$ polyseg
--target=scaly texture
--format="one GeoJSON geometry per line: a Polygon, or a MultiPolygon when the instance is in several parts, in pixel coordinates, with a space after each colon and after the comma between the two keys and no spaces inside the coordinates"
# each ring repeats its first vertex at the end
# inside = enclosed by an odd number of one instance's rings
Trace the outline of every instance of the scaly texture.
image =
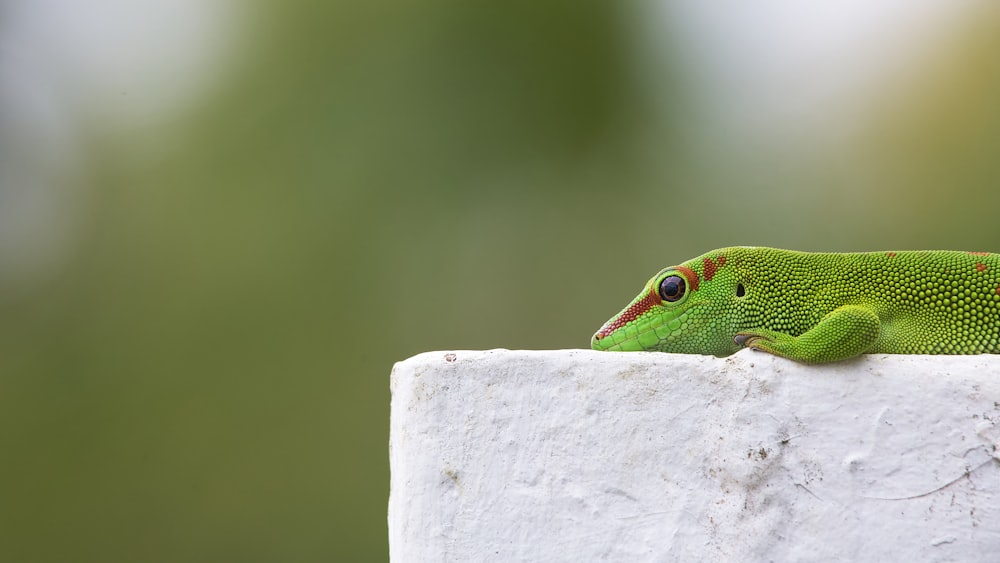
{"type": "Polygon", "coordinates": [[[809,364],[847,359],[863,353],[935,354],[1000,353],[1000,255],[977,252],[941,251],[915,251],[852,253],[810,253],[759,247],[733,247],[715,250],[678,266],[667,267],[651,279],[641,293],[620,313],[608,321],[591,339],[594,350],[636,351],[649,350],[726,356],[746,346],[809,364]]]}

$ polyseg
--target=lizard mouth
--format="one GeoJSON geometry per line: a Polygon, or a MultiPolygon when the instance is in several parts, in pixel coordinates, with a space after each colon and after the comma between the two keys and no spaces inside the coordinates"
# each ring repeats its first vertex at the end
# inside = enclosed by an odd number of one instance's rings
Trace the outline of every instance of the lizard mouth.
{"type": "Polygon", "coordinates": [[[599,344],[596,339],[592,340],[592,348],[596,350],[615,352],[632,351],[643,351],[643,348],[638,343],[637,337],[633,337],[610,345],[604,344],[599,344]]]}
{"type": "Polygon", "coordinates": [[[644,319],[640,318],[626,325],[619,326],[610,332],[606,330],[611,323],[607,324],[592,337],[591,346],[594,350],[611,351],[659,351],[685,325],[688,311],[684,311],[677,315],[664,317],[657,315],[644,319]]]}
{"type": "Polygon", "coordinates": [[[637,299],[625,309],[608,321],[596,332],[592,338],[592,347],[598,349],[598,343],[617,331],[626,328],[654,307],[661,304],[662,300],[656,291],[647,291],[642,297],[637,299]]]}
{"type": "Polygon", "coordinates": [[[601,330],[592,337],[591,345],[594,350],[623,352],[621,351],[640,351],[649,350],[640,342],[640,337],[654,331],[653,327],[647,327],[641,330],[636,327],[631,326],[625,328],[621,335],[625,338],[615,338],[608,333],[602,334],[601,330]]]}

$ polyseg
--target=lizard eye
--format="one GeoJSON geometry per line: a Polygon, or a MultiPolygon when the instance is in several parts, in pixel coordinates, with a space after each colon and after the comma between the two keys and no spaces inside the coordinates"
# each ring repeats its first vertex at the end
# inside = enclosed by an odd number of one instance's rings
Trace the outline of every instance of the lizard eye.
{"type": "Polygon", "coordinates": [[[671,302],[675,302],[679,300],[684,296],[686,288],[685,280],[677,275],[665,277],[659,285],[659,295],[664,301],[671,302]]]}

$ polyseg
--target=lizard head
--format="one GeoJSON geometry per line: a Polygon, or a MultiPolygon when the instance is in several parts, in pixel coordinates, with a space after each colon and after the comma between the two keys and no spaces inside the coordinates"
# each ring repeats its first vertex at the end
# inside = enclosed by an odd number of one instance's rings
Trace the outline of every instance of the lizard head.
{"type": "Polygon", "coordinates": [[[739,348],[732,339],[730,323],[725,322],[730,304],[730,288],[734,297],[742,297],[729,268],[722,268],[726,258],[719,256],[717,260],[701,257],[679,266],[673,266],[660,271],[648,281],[644,288],[626,308],[606,322],[592,337],[591,345],[594,350],[620,351],[656,351],[727,355],[739,348]],[[701,276],[694,268],[702,270],[701,276]]]}

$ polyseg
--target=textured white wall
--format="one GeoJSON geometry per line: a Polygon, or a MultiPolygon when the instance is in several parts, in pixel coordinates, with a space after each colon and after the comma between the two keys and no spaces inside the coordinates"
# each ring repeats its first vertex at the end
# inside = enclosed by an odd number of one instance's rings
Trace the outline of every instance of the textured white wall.
{"type": "Polygon", "coordinates": [[[806,366],[748,350],[728,358],[652,353],[605,353],[582,350],[537,351],[491,351],[428,352],[396,364],[391,377],[391,491],[388,516],[391,558],[395,561],[543,560],[548,561],[736,560],[985,561],[1000,555],[1000,356],[947,357],[874,355],[834,365],[806,366]]]}

